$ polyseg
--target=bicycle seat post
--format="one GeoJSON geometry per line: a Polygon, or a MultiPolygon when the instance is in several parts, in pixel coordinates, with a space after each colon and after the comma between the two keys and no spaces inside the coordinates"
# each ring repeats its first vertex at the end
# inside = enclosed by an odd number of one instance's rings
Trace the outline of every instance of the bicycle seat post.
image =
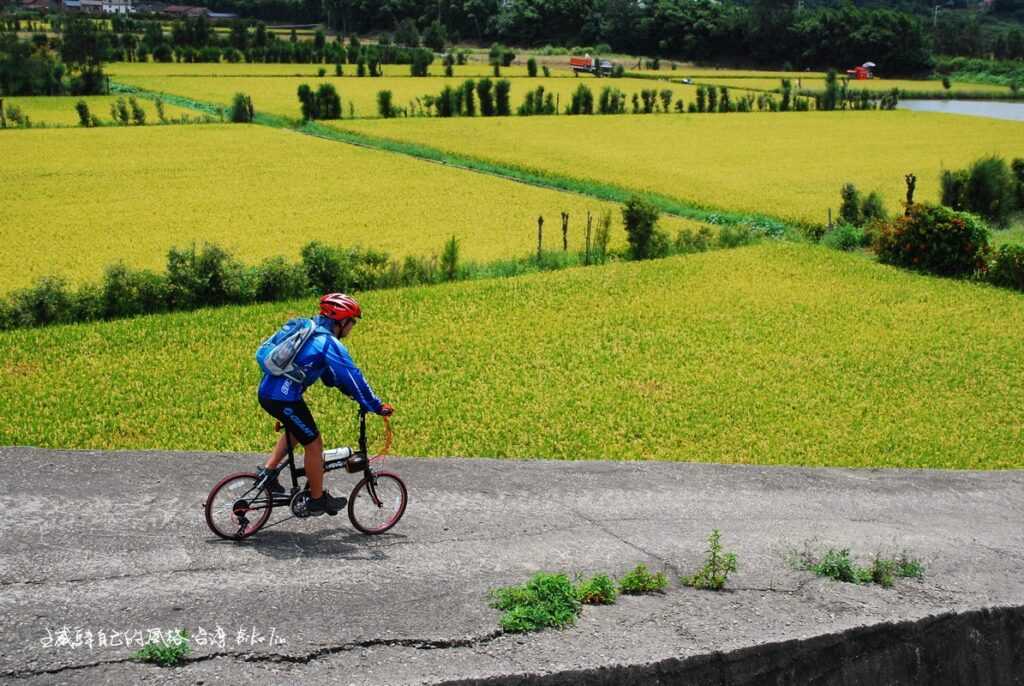
{"type": "Polygon", "coordinates": [[[366,431],[366,411],[362,407],[359,411],[359,421],[360,425],[359,440],[359,452],[364,455],[368,454],[366,431]]]}

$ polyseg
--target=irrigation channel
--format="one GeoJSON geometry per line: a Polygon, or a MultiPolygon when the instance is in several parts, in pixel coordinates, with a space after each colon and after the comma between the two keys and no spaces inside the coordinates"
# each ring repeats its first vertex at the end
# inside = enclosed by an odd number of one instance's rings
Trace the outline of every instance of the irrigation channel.
{"type": "Polygon", "coordinates": [[[897,107],[901,109],[922,112],[931,112],[966,115],[1016,121],[1024,121],[1024,104],[1013,102],[954,100],[902,100],[897,107]]]}

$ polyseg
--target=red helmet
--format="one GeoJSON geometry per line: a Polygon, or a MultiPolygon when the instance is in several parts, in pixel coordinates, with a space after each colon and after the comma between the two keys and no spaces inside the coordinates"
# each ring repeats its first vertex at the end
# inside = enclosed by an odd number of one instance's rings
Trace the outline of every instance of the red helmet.
{"type": "Polygon", "coordinates": [[[340,321],[350,318],[361,318],[361,307],[355,299],[342,293],[330,293],[320,298],[320,313],[325,316],[333,320],[340,321]]]}

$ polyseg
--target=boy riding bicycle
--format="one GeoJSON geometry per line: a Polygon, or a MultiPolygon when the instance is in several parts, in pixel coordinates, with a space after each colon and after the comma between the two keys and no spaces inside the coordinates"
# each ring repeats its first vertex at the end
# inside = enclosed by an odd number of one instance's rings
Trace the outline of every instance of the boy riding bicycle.
{"type": "Polygon", "coordinates": [[[310,493],[307,509],[312,515],[335,514],[346,505],[346,498],[331,496],[323,487],[323,441],[315,421],[303,398],[304,391],[319,379],[328,387],[336,387],[359,404],[363,410],[386,416],[392,415],[394,409],[375,395],[340,340],[348,336],[362,313],[359,305],[352,297],[339,293],[331,293],[320,298],[320,314],[310,324],[309,320],[291,320],[260,346],[255,356],[265,372],[258,389],[259,405],[284,426],[285,431],[258,475],[272,493],[284,493],[273,470],[284,460],[288,447],[287,441],[298,442],[304,446],[304,466],[310,493]],[[273,374],[267,359],[282,342],[295,337],[302,327],[308,328],[287,370],[280,374],[273,374]]]}

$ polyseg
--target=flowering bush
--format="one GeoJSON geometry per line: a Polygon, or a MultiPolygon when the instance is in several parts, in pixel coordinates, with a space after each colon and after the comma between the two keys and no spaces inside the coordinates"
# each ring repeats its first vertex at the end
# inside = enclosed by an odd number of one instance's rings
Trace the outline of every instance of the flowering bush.
{"type": "Polygon", "coordinates": [[[990,264],[987,276],[989,281],[995,285],[1024,291],[1024,246],[1016,245],[1003,245],[996,251],[990,264]]]}
{"type": "Polygon", "coordinates": [[[967,276],[985,269],[989,234],[984,224],[974,215],[954,211],[944,207],[925,204],[914,204],[907,215],[881,225],[874,236],[874,250],[883,262],[945,276],[967,276]]]}

